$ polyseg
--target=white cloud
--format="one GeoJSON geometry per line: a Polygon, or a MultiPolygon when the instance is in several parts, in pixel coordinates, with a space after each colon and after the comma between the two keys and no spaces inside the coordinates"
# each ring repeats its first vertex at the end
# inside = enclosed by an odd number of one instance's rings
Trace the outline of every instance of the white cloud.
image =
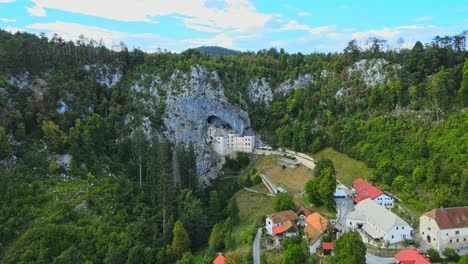
{"type": "Polygon", "coordinates": [[[244,32],[254,29],[262,29],[268,21],[272,19],[273,15],[258,12],[252,4],[247,0],[226,0],[224,9],[215,9],[207,7],[204,0],[192,0],[183,2],[167,0],[141,0],[137,1],[129,0],[101,0],[99,1],[91,0],[69,1],[59,0],[31,0],[38,6],[45,8],[51,8],[71,12],[129,22],[148,22],[153,21],[156,16],[179,15],[176,18],[182,19],[185,25],[197,30],[206,31],[208,27],[216,30],[244,32]]]}
{"type": "Polygon", "coordinates": [[[312,28],[309,29],[309,33],[313,35],[317,35],[328,32],[336,30],[336,25],[327,25],[323,26],[312,28]]]}
{"type": "Polygon", "coordinates": [[[32,7],[28,7],[26,8],[28,12],[31,16],[42,17],[46,16],[46,12],[44,8],[40,6],[36,6],[32,7]]]}
{"type": "Polygon", "coordinates": [[[401,32],[397,29],[393,30],[388,28],[384,28],[382,29],[375,29],[367,31],[356,32],[352,34],[352,39],[361,39],[376,36],[386,38],[392,38],[400,34],[401,32]]]}
{"type": "Polygon", "coordinates": [[[423,17],[419,17],[411,19],[411,21],[416,22],[428,21],[433,19],[433,17],[431,16],[421,16],[423,17]]]}
{"type": "Polygon", "coordinates": [[[422,25],[408,25],[404,26],[399,26],[395,27],[396,29],[407,30],[420,30],[428,28],[432,28],[435,26],[430,25],[426,26],[422,25]]]}
{"type": "Polygon", "coordinates": [[[56,33],[63,38],[67,40],[78,40],[81,34],[88,38],[96,40],[102,40],[107,46],[111,46],[128,37],[130,35],[126,32],[116,31],[110,30],[94,26],[87,26],[75,23],[70,23],[66,22],[56,21],[57,22],[45,23],[36,23],[26,26],[27,29],[31,29],[41,31],[49,31],[52,33],[56,33]]]}
{"type": "Polygon", "coordinates": [[[302,30],[306,31],[310,30],[310,28],[309,26],[304,24],[300,24],[298,21],[294,20],[289,20],[288,22],[281,27],[278,31],[298,30],[302,30]]]}
{"type": "Polygon", "coordinates": [[[17,0],[0,0],[0,3],[9,3],[14,2],[17,0]]]}
{"type": "Polygon", "coordinates": [[[346,37],[346,35],[338,32],[331,32],[327,34],[327,38],[338,41],[340,40],[344,40],[346,37]]]}
{"type": "Polygon", "coordinates": [[[0,18],[0,22],[16,22],[16,19],[2,18],[0,18]]]}
{"type": "Polygon", "coordinates": [[[308,12],[303,11],[299,11],[297,14],[297,15],[303,17],[312,15],[308,12]]]}
{"type": "Polygon", "coordinates": [[[8,26],[2,29],[8,32],[13,33],[13,34],[17,32],[23,32],[24,30],[25,29],[14,27],[8,27],[8,26]]]}

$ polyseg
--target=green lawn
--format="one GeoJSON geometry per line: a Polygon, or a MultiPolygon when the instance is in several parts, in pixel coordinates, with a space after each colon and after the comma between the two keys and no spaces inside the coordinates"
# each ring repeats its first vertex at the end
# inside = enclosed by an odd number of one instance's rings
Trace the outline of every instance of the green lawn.
{"type": "Polygon", "coordinates": [[[346,185],[350,186],[355,178],[359,178],[368,179],[371,175],[371,171],[364,162],[356,160],[352,158],[345,154],[338,152],[331,148],[326,148],[312,156],[316,159],[325,158],[332,160],[336,170],[337,174],[337,179],[346,185]]]}

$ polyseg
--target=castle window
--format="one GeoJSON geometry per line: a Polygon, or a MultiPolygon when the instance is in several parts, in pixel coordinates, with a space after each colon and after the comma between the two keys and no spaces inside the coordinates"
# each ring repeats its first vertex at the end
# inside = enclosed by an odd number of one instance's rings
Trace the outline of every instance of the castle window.
{"type": "Polygon", "coordinates": [[[460,232],[459,231],[455,231],[455,235],[459,235],[460,232]]]}

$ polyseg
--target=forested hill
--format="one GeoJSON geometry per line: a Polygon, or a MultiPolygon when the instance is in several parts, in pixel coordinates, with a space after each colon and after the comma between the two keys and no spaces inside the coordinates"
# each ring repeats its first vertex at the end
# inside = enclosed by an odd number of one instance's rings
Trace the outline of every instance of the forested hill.
{"type": "MultiPolygon", "coordinates": [[[[249,123],[267,144],[312,153],[329,146],[367,163],[373,170],[372,181],[392,192],[419,211],[441,206],[468,205],[468,133],[468,54],[466,50],[466,33],[451,37],[435,37],[431,44],[418,42],[410,49],[389,49],[385,40],[372,38],[365,50],[352,40],[342,53],[291,54],[274,48],[225,56],[212,56],[192,49],[179,54],[167,52],[147,53],[140,50],[128,50],[123,43],[115,51],[84,37],[75,43],[56,36],[51,39],[26,33],[12,34],[0,31],[0,263],[81,263],[174,263],[178,259],[191,259],[190,252],[206,247],[212,229],[216,236],[221,232],[227,247],[243,242],[245,238],[232,238],[230,233],[238,218],[233,193],[245,183],[226,180],[207,187],[201,185],[200,164],[206,164],[204,158],[216,161],[201,142],[191,136],[200,132],[202,120],[183,119],[184,108],[195,114],[214,109],[239,126],[249,123]],[[190,104],[197,97],[197,104],[190,104]]],[[[224,169],[227,176],[236,176],[249,159],[242,155],[236,160],[230,160],[224,169]]],[[[247,240],[253,235],[246,231],[247,240]]]]}

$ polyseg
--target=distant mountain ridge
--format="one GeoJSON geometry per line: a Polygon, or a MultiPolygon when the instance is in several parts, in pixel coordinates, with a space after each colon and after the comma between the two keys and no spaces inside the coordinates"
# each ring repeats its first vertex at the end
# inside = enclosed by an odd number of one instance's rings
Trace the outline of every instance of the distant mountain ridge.
{"type": "Polygon", "coordinates": [[[213,46],[201,46],[194,49],[201,51],[200,52],[215,56],[222,55],[234,55],[239,53],[240,52],[235,50],[224,48],[225,47],[213,46]]]}

